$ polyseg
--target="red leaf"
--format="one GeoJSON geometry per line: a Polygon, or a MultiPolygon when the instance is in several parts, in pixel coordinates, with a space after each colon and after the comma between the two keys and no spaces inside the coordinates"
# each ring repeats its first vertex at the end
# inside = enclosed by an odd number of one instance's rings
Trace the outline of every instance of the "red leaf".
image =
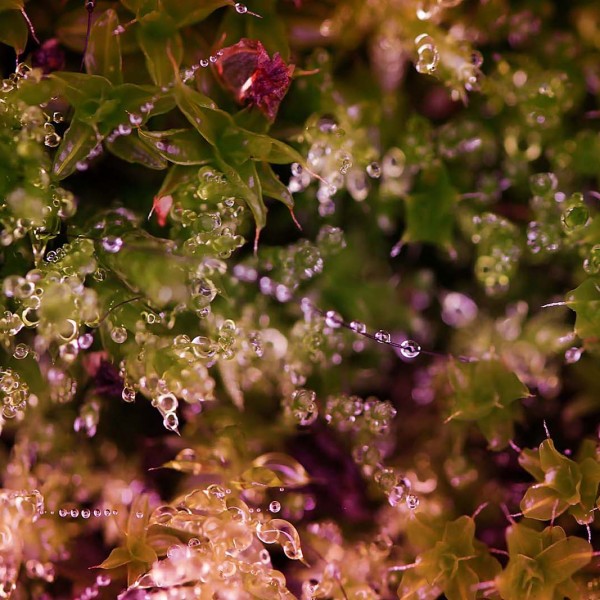
{"type": "Polygon", "coordinates": [[[170,210],[173,203],[173,199],[171,195],[167,195],[165,196],[155,196],[151,213],[156,211],[157,219],[158,223],[161,227],[166,225],[166,220],[170,210]]]}
{"type": "Polygon", "coordinates": [[[280,104],[290,85],[294,66],[286,64],[277,52],[271,59],[260,41],[244,38],[236,44],[223,49],[223,53],[216,65],[216,69],[223,85],[233,93],[240,104],[255,106],[271,120],[275,118],[280,104]]]}

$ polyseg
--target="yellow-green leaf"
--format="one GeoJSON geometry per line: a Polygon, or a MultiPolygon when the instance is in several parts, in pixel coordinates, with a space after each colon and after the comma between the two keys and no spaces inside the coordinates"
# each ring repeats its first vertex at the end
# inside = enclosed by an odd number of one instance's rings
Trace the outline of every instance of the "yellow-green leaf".
{"type": "Polygon", "coordinates": [[[20,10],[7,10],[0,15],[0,42],[8,45],[12,47],[18,56],[23,53],[27,44],[28,34],[28,29],[26,23],[20,10]]]}
{"type": "Polygon", "coordinates": [[[75,171],[78,162],[83,161],[98,142],[94,128],[78,119],[74,119],[65,134],[57,150],[52,169],[55,176],[59,179],[63,179],[75,171]]]}
{"type": "Polygon", "coordinates": [[[122,70],[121,57],[120,36],[113,33],[118,26],[119,22],[116,11],[109,9],[100,15],[95,21],[91,29],[88,47],[85,57],[85,65],[88,73],[103,76],[115,85],[122,83],[122,70]]]}

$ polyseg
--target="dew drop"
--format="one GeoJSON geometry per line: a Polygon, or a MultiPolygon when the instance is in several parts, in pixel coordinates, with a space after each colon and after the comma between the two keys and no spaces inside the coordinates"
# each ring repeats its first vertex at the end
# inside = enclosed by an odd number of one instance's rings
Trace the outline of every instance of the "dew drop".
{"type": "Polygon", "coordinates": [[[81,514],[82,518],[86,519],[90,517],[91,513],[92,512],[88,509],[82,509],[81,514]]]}
{"type": "Polygon", "coordinates": [[[553,173],[549,172],[547,173],[538,173],[531,176],[529,182],[531,192],[535,195],[540,196],[544,196],[549,194],[556,190],[558,183],[556,175],[553,173]]]}
{"type": "Polygon", "coordinates": [[[122,399],[126,402],[135,402],[136,392],[134,388],[130,386],[125,386],[122,391],[122,399]]]}
{"type": "Polygon", "coordinates": [[[366,168],[367,174],[372,178],[377,179],[381,176],[382,172],[381,166],[380,166],[378,162],[371,162],[366,168]]]}
{"type": "Polygon", "coordinates": [[[78,341],[77,341],[79,348],[84,350],[90,348],[92,344],[94,339],[92,334],[90,333],[85,333],[79,337],[78,341]]]}
{"type": "Polygon", "coordinates": [[[16,345],[13,355],[15,359],[21,360],[27,357],[29,353],[29,348],[26,344],[20,343],[16,345]]]}
{"type": "Polygon", "coordinates": [[[365,324],[360,321],[354,320],[350,322],[349,327],[354,331],[360,334],[365,333],[367,329],[365,324]]]}
{"type": "Polygon", "coordinates": [[[419,505],[419,499],[416,495],[412,494],[408,494],[406,497],[406,503],[407,507],[411,510],[415,510],[419,505]]]}
{"type": "Polygon", "coordinates": [[[113,254],[119,252],[123,246],[123,241],[121,237],[115,236],[108,236],[102,239],[102,246],[105,251],[113,254]]]}
{"type": "Polygon", "coordinates": [[[391,337],[390,333],[384,330],[378,330],[374,335],[375,339],[380,343],[389,343],[391,339],[391,337]]]}
{"type": "Polygon", "coordinates": [[[325,318],[325,322],[328,327],[335,328],[339,328],[343,322],[341,315],[335,311],[331,310],[327,312],[325,318]]]}
{"type": "Polygon", "coordinates": [[[115,343],[120,344],[124,343],[127,339],[128,335],[127,330],[123,327],[114,327],[110,333],[111,338],[115,343]]]}
{"type": "Polygon", "coordinates": [[[167,429],[171,431],[178,432],[178,427],[179,423],[177,415],[173,412],[165,414],[163,421],[163,426],[167,429]]]}
{"type": "Polygon", "coordinates": [[[400,345],[400,352],[404,358],[412,359],[416,357],[420,354],[421,350],[420,345],[416,341],[412,340],[403,340],[400,345]]]}
{"type": "Polygon", "coordinates": [[[53,132],[53,133],[46,134],[44,138],[44,143],[47,147],[54,148],[58,146],[60,144],[61,138],[57,133],[53,132]]]}
{"type": "Polygon", "coordinates": [[[415,43],[417,50],[418,59],[415,66],[417,71],[424,74],[432,74],[436,69],[439,62],[439,53],[433,39],[427,34],[421,34],[415,38],[415,43]]]}
{"type": "Polygon", "coordinates": [[[272,501],[269,505],[269,511],[273,513],[277,513],[280,511],[281,507],[281,506],[280,502],[276,501],[272,501]]]}
{"type": "Polygon", "coordinates": [[[571,364],[575,363],[579,361],[583,352],[583,348],[574,347],[570,347],[572,348],[567,349],[565,353],[565,361],[567,364],[571,364]]]}
{"type": "Polygon", "coordinates": [[[246,14],[248,11],[248,9],[244,4],[240,3],[236,3],[235,5],[235,9],[237,13],[242,14],[246,14]]]}
{"type": "Polygon", "coordinates": [[[106,587],[110,585],[112,580],[110,576],[106,574],[99,574],[96,579],[96,585],[100,587],[106,587]]]}

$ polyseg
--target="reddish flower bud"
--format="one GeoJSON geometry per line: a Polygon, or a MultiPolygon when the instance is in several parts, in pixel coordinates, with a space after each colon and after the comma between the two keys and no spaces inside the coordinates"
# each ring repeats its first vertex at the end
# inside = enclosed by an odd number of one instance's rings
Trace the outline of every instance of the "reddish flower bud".
{"type": "Polygon", "coordinates": [[[64,69],[65,65],[65,53],[60,46],[57,38],[52,38],[47,40],[37,49],[33,52],[31,58],[33,67],[42,69],[45,74],[64,69]]]}
{"type": "Polygon", "coordinates": [[[236,44],[223,49],[223,53],[215,67],[223,85],[233,93],[240,104],[255,106],[271,120],[275,118],[280,104],[290,85],[294,66],[286,64],[277,52],[271,59],[260,41],[244,38],[236,44]]]}

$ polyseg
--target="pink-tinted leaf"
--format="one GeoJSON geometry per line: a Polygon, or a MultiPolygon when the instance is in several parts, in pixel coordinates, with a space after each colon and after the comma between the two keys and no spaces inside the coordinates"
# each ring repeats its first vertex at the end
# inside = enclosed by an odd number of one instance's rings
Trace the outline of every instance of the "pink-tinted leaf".
{"type": "Polygon", "coordinates": [[[129,551],[123,547],[118,547],[113,549],[108,558],[103,561],[97,568],[108,569],[112,569],[126,564],[130,562],[131,558],[129,551]]]}

